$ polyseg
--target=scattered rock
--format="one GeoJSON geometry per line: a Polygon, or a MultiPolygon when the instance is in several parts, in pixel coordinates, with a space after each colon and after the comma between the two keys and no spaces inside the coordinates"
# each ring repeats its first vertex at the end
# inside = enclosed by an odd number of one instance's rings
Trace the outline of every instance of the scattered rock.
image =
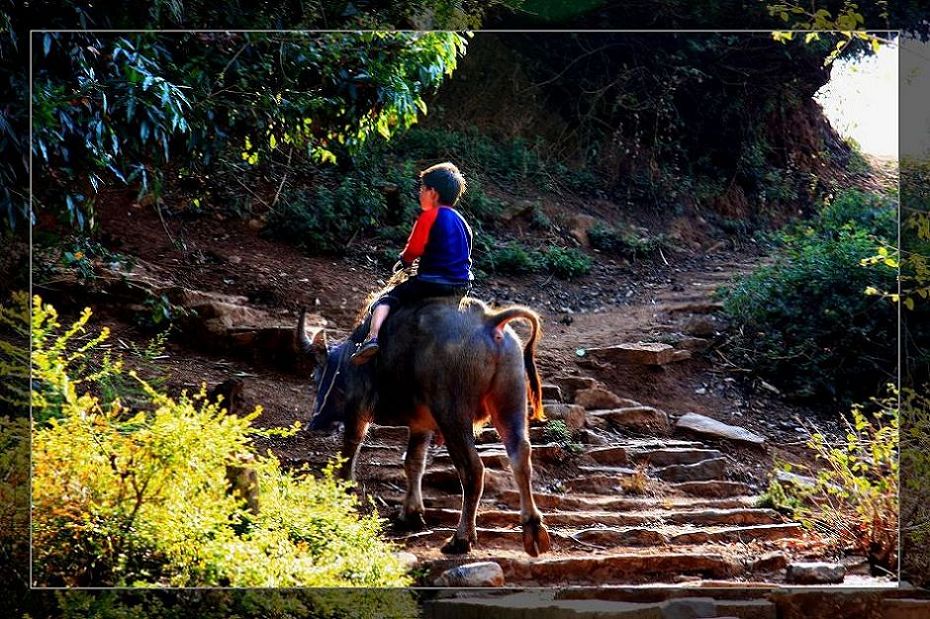
{"type": "Polygon", "coordinates": [[[436,579],[435,586],[442,587],[499,587],[504,585],[504,575],[503,570],[499,564],[494,562],[479,562],[459,566],[445,571],[436,579]]]}
{"type": "Polygon", "coordinates": [[[763,446],[765,442],[764,438],[742,427],[729,425],[696,413],[687,413],[676,422],[676,430],[683,430],[714,437],[744,442],[759,446],[763,446]]]}
{"type": "Polygon", "coordinates": [[[843,565],[818,562],[813,562],[809,563],[793,563],[788,565],[786,575],[786,582],[790,584],[810,585],[821,584],[838,584],[843,582],[845,578],[846,569],[843,565]]]}
{"type": "Polygon", "coordinates": [[[544,405],[544,413],[547,419],[554,420],[562,420],[570,429],[579,429],[585,427],[586,416],[586,412],[583,407],[575,404],[548,403],[544,405]]]}

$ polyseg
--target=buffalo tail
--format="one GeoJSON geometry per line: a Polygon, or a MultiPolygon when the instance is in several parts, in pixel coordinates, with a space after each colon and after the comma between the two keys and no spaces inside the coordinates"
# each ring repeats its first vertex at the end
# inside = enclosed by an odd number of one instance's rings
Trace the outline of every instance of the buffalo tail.
{"type": "Polygon", "coordinates": [[[542,392],[540,378],[536,367],[535,358],[536,343],[541,333],[541,325],[539,315],[531,309],[520,306],[514,306],[491,315],[489,323],[493,329],[502,329],[510,320],[522,318],[528,321],[532,327],[532,334],[523,349],[523,360],[528,379],[528,394],[531,407],[530,420],[545,420],[542,403],[542,392]]]}

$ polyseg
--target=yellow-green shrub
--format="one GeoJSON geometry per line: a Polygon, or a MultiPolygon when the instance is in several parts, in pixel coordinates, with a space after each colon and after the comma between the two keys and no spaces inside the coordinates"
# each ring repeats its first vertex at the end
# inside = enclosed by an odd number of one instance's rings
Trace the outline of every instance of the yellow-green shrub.
{"type": "Polygon", "coordinates": [[[37,585],[130,586],[148,585],[273,587],[400,586],[410,584],[404,568],[380,536],[380,520],[358,514],[355,495],[334,477],[331,464],[318,480],[308,472],[286,473],[272,453],[258,454],[252,438],[269,432],[252,426],[261,409],[242,417],[228,414],[220,405],[206,402],[204,389],[192,396],[167,397],[137,378],[149,402],[143,409],[131,410],[117,399],[105,404],[86,390],[101,373],[121,373],[118,361],[98,358],[95,347],[106,339],[106,331],[75,344],[74,339],[85,332],[89,310],[70,328],[61,332],[53,309],[36,298],[33,305],[33,371],[39,387],[34,394],[34,409],[46,412],[33,430],[33,571],[37,585]],[[257,515],[248,511],[244,500],[227,492],[226,466],[240,464],[246,458],[257,473],[261,508],[257,515]],[[80,382],[70,379],[68,368],[87,369],[80,382]]]}
{"type": "Polygon", "coordinates": [[[818,464],[817,470],[807,472],[816,478],[813,486],[801,487],[779,483],[773,478],[770,483],[769,494],[773,501],[788,511],[805,526],[820,533],[830,546],[841,552],[850,551],[868,558],[875,572],[896,573],[898,558],[898,477],[899,413],[895,388],[889,385],[892,395],[876,402],[880,407],[870,420],[859,406],[853,406],[844,441],[833,444],[820,432],[811,432],[806,445],[815,453],[818,464]]]}

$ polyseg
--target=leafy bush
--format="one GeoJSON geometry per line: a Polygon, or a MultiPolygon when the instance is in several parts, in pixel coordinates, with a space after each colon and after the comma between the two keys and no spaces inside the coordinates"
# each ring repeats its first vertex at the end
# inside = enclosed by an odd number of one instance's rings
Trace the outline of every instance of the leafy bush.
{"type": "Polygon", "coordinates": [[[515,244],[506,243],[498,246],[488,246],[480,256],[480,267],[490,273],[509,274],[524,274],[537,272],[543,268],[544,264],[542,255],[538,252],[515,244]]]}
{"type": "MultiPolygon", "coordinates": [[[[205,388],[193,396],[169,397],[138,381],[148,397],[147,406],[133,410],[117,400],[105,405],[87,389],[101,373],[91,373],[76,381],[69,378],[68,369],[88,366],[108,333],[88,337],[75,354],[64,353],[86,326],[89,310],[71,328],[59,330],[53,309],[36,297],[33,306],[33,372],[38,383],[33,404],[40,420],[33,433],[33,564],[36,581],[48,585],[139,586],[143,585],[280,587],[289,586],[401,586],[410,583],[402,565],[381,538],[378,517],[358,515],[356,497],[333,476],[334,462],[316,480],[306,468],[296,473],[283,472],[275,456],[258,454],[253,438],[287,431],[260,430],[252,425],[262,409],[242,417],[230,415],[219,405],[207,402],[205,388]],[[229,467],[245,465],[254,471],[260,492],[258,513],[249,510],[244,498],[228,490],[229,467]]],[[[27,299],[19,295],[20,310],[3,312],[5,321],[23,320],[27,299]]],[[[95,360],[109,372],[121,372],[118,363],[95,360]]]]}
{"type": "Polygon", "coordinates": [[[527,274],[548,271],[561,278],[569,279],[585,275],[590,272],[592,263],[589,257],[579,250],[572,248],[553,247],[540,251],[514,243],[503,243],[496,245],[482,243],[477,258],[480,268],[490,273],[509,274],[527,274]]]}
{"type": "Polygon", "coordinates": [[[812,486],[782,485],[773,478],[770,483],[770,494],[806,527],[818,532],[839,552],[852,551],[868,558],[875,572],[896,574],[898,558],[898,473],[899,415],[896,392],[892,384],[892,395],[878,403],[881,408],[869,419],[859,406],[853,406],[844,442],[833,444],[820,432],[810,432],[807,444],[821,465],[814,471],[808,471],[816,481],[812,486]]]}
{"type": "Polygon", "coordinates": [[[896,273],[894,260],[867,267],[860,262],[874,253],[876,246],[893,237],[895,210],[887,201],[853,191],[823,208],[816,220],[795,226],[780,235],[780,250],[773,263],[760,268],[723,293],[725,311],[736,327],[727,345],[734,360],[740,361],[792,396],[803,398],[827,398],[847,404],[868,397],[892,374],[895,363],[895,314],[893,304],[865,293],[872,288],[887,289],[894,285],[896,273]]]}
{"type": "Polygon", "coordinates": [[[542,255],[546,268],[550,270],[557,276],[562,278],[571,279],[585,275],[590,272],[592,264],[591,259],[580,250],[573,248],[552,247],[543,251],[542,255]]]}

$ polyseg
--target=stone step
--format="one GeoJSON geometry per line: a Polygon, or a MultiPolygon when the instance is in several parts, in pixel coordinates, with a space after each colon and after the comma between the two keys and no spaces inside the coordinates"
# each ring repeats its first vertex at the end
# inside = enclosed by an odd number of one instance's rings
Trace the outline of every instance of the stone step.
{"type": "Polygon", "coordinates": [[[698,441],[688,440],[657,438],[646,438],[628,439],[630,438],[617,441],[617,445],[625,447],[631,454],[635,452],[642,451],[664,449],[699,449],[706,448],[705,444],[698,441]]]}
{"type": "Polygon", "coordinates": [[[566,481],[562,485],[567,492],[585,494],[617,496],[618,494],[635,496],[656,492],[655,485],[664,483],[632,469],[623,469],[619,467],[578,467],[583,468],[601,468],[612,470],[612,472],[597,473],[588,471],[583,477],[566,481]]]}
{"type": "Polygon", "coordinates": [[[631,552],[595,554],[589,552],[557,557],[530,559],[516,553],[496,554],[492,550],[479,558],[437,559],[426,564],[428,572],[427,579],[432,580],[446,569],[477,560],[497,562],[503,569],[507,586],[538,586],[547,587],[574,584],[589,584],[594,585],[675,582],[682,576],[696,576],[704,578],[728,579],[742,576],[747,571],[737,559],[713,552],[631,552]]]}
{"type": "MultiPolygon", "coordinates": [[[[620,512],[602,510],[570,511],[549,511],[544,514],[545,522],[552,527],[582,528],[601,526],[650,526],[673,525],[710,526],[782,524],[784,519],[774,510],[750,508],[738,508],[722,509],[706,508],[695,510],[646,510],[638,512],[620,512]]],[[[476,521],[483,527],[504,527],[513,526],[520,522],[520,515],[518,510],[479,510],[476,521]]],[[[458,524],[460,509],[437,508],[427,508],[424,517],[428,523],[448,525],[458,524]]]]}
{"type": "Polygon", "coordinates": [[[629,464],[629,460],[627,448],[622,446],[606,446],[587,450],[585,453],[600,464],[607,465],[625,465],[629,464]]]}
{"type": "Polygon", "coordinates": [[[668,482],[687,482],[717,480],[725,479],[727,463],[725,458],[715,458],[691,464],[676,464],[656,469],[651,473],[656,477],[668,482]]]}
{"type": "MultiPolygon", "coordinates": [[[[707,527],[667,526],[659,530],[653,528],[633,526],[619,527],[592,527],[580,529],[561,529],[550,526],[549,530],[553,552],[567,552],[592,548],[600,550],[630,549],[639,547],[688,546],[708,544],[747,544],[754,541],[771,541],[801,538],[804,533],[803,527],[797,523],[771,525],[756,525],[725,527],[707,527]]],[[[496,527],[476,527],[479,547],[483,550],[519,550],[522,545],[522,530],[518,528],[496,527]]],[[[409,551],[423,546],[434,548],[451,537],[456,528],[451,526],[435,527],[421,532],[405,535],[394,540],[406,544],[409,551]]]]}
{"type": "MultiPolygon", "coordinates": [[[[638,498],[595,495],[558,494],[554,493],[534,492],[534,499],[538,508],[544,511],[557,509],[561,511],[595,509],[606,511],[642,511],[652,509],[670,510],[699,509],[707,508],[726,509],[752,507],[759,498],[755,496],[750,496],[727,498],[696,498],[692,497],[638,498]]],[[[433,495],[429,490],[424,488],[424,504],[429,507],[457,509],[461,506],[461,496],[444,493],[433,495]]],[[[515,490],[505,490],[493,497],[483,498],[482,505],[494,505],[504,508],[519,509],[519,493],[515,490]]],[[[403,498],[403,492],[382,492],[377,495],[390,504],[400,504],[403,498]]]]}
{"type": "Polygon", "coordinates": [[[659,448],[636,450],[627,450],[627,454],[632,461],[658,467],[695,464],[704,461],[722,457],[723,455],[719,450],[688,447],[664,447],[659,448]]]}
{"type": "Polygon", "coordinates": [[[664,411],[648,406],[633,406],[629,407],[588,411],[589,418],[598,418],[606,420],[615,427],[643,432],[657,433],[664,436],[670,432],[671,426],[668,416],[664,411]]]}
{"type": "Polygon", "coordinates": [[[741,482],[720,480],[712,480],[710,481],[697,481],[668,484],[664,487],[671,492],[679,493],[693,496],[721,498],[726,497],[744,496],[753,494],[752,488],[746,484],[741,482]]]}

